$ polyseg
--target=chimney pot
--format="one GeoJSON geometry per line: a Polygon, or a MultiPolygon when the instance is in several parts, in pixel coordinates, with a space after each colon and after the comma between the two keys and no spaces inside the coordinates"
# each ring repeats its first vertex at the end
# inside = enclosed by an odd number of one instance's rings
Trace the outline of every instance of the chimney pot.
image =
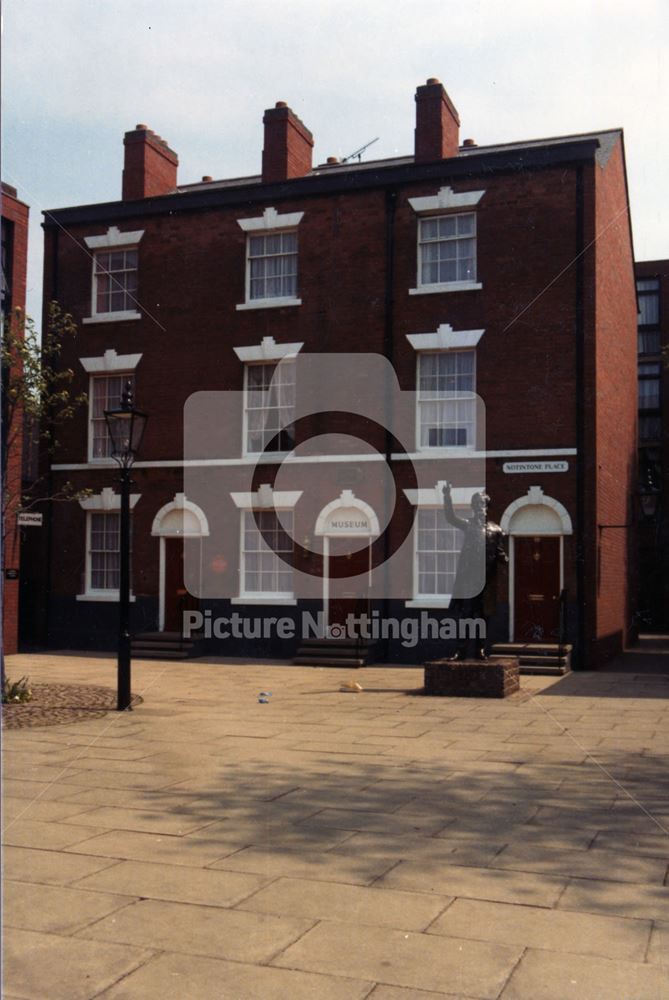
{"type": "Polygon", "coordinates": [[[476,141],[472,138],[468,138],[463,141],[463,146],[466,147],[476,147],[477,145],[476,141]]]}
{"type": "Polygon", "coordinates": [[[209,175],[203,175],[202,178],[202,182],[211,182],[213,179],[213,177],[209,175]]]}
{"type": "Polygon", "coordinates": [[[285,102],[277,102],[274,108],[266,110],[263,117],[264,131],[264,143],[262,155],[262,183],[273,183],[303,176],[312,170],[312,152],[314,143],[312,134],[299,118],[285,102]]]}
{"type": "Polygon", "coordinates": [[[432,77],[427,79],[426,84],[429,85],[433,85],[440,84],[441,81],[437,78],[436,77],[432,77]]]}
{"type": "Polygon", "coordinates": [[[330,156],[326,159],[327,164],[338,164],[340,161],[338,157],[334,156],[330,156]]]}
{"type": "Polygon", "coordinates": [[[166,141],[157,135],[144,124],[138,124],[133,131],[126,132],[124,139],[124,163],[122,183],[122,200],[135,200],[169,193],[176,188],[178,159],[177,154],[170,149],[166,141]]]}
{"type": "Polygon", "coordinates": [[[444,87],[436,78],[429,78],[426,84],[418,87],[416,91],[415,162],[428,162],[456,156],[459,149],[459,116],[444,87]]]}

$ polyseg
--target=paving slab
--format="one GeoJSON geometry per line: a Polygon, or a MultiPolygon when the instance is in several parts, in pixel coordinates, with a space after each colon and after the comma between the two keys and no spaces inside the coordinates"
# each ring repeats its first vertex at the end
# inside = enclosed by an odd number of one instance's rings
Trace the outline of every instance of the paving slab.
{"type": "Polygon", "coordinates": [[[591,880],[585,879],[575,879],[568,885],[557,906],[569,910],[580,910],[595,913],[665,921],[669,921],[669,886],[655,886],[591,880]]]}
{"type": "Polygon", "coordinates": [[[113,895],[101,892],[84,891],[68,887],[22,883],[5,880],[3,896],[3,925],[30,930],[60,933],[73,932],[135,901],[136,897],[129,895],[113,895]]]}
{"type": "Polygon", "coordinates": [[[564,891],[568,880],[547,876],[501,870],[429,863],[422,861],[401,861],[377,882],[380,886],[426,892],[436,892],[443,895],[549,907],[554,906],[564,891]]]}
{"type": "MultiPolygon", "coordinates": [[[[607,986],[606,1000],[649,1000],[668,948],[668,838],[628,795],[659,817],[667,815],[669,705],[665,687],[613,672],[560,678],[523,677],[526,698],[497,703],[413,697],[421,677],[413,669],[372,667],[359,674],[366,690],[358,697],[338,693],[342,671],[221,661],[188,663],[188,684],[184,685],[184,664],[141,661],[134,665],[135,690],[147,696],[134,713],[5,734],[5,784],[6,862],[15,920],[62,931],[5,931],[20,938],[31,980],[6,982],[7,998],[77,997],[68,966],[55,982],[51,963],[32,964],[32,941],[58,942],[60,961],[79,953],[81,995],[164,999],[227,996],[395,1000],[479,999],[525,988],[529,1000],[543,1000],[532,979],[533,963],[553,954],[579,974],[577,985],[555,978],[561,1000],[588,998],[587,969],[607,986]],[[113,955],[129,955],[140,964],[115,972],[104,963],[113,955]],[[85,961],[98,954],[90,992],[85,961]],[[268,706],[256,702],[260,689],[275,692],[268,706]],[[584,754],[593,749],[615,781],[584,754]],[[95,905],[119,907],[99,915],[95,905]]],[[[10,669],[40,681],[109,684],[114,658],[48,655],[10,661],[10,669]]],[[[550,968],[544,967],[541,990],[551,987],[550,968]]]]}
{"type": "Polygon", "coordinates": [[[665,1000],[669,994],[669,976],[666,971],[655,966],[634,962],[627,962],[595,957],[571,956],[567,962],[564,955],[543,951],[529,950],[524,956],[501,995],[501,1000],[665,1000]]]}
{"type": "Polygon", "coordinates": [[[16,929],[7,927],[3,933],[4,958],[3,977],[6,995],[32,1000],[90,1000],[123,976],[140,966],[152,956],[152,952],[140,947],[100,942],[90,942],[70,937],[16,929]]]}
{"type": "Polygon", "coordinates": [[[2,851],[4,878],[24,882],[57,885],[65,885],[117,863],[111,859],[66,853],[66,852],[7,846],[2,851]]]}
{"type": "Polygon", "coordinates": [[[271,968],[200,957],[195,958],[181,954],[164,954],[153,959],[101,995],[100,1000],[193,1000],[213,1000],[218,997],[233,1000],[336,1000],[363,1000],[369,994],[369,982],[338,976],[321,975],[277,968],[271,968]]]}
{"type": "Polygon", "coordinates": [[[313,925],[313,921],[204,906],[146,899],[133,904],[79,932],[77,936],[89,940],[118,942],[157,950],[186,951],[190,954],[230,959],[235,961],[265,963],[301,936],[313,925]]]}
{"type": "Polygon", "coordinates": [[[240,904],[239,908],[254,912],[281,914],[305,918],[364,924],[416,931],[424,930],[451,901],[449,897],[340,884],[299,879],[280,878],[240,904]]]}
{"type": "Polygon", "coordinates": [[[430,934],[494,941],[553,951],[644,961],[652,926],[651,921],[568,912],[552,909],[459,898],[428,928],[430,934]]]}
{"type": "Polygon", "coordinates": [[[134,861],[123,861],[80,879],[76,888],[97,890],[110,893],[131,894],[140,897],[223,907],[231,907],[255,893],[268,883],[267,877],[247,873],[196,869],[184,866],[134,861]]]}
{"type": "Polygon", "coordinates": [[[382,928],[366,927],[362,935],[359,925],[322,922],[312,929],[274,961],[274,965],[332,974],[336,973],[388,984],[435,991],[447,984],[450,990],[481,998],[496,998],[522,953],[522,948],[458,939],[444,939],[382,928]]]}

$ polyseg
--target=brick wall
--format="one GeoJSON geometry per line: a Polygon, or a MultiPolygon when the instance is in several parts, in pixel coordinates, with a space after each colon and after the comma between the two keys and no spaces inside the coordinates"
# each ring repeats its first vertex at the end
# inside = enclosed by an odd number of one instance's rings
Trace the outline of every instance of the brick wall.
{"type": "MultiPolygon", "coordinates": [[[[17,198],[15,189],[2,183],[2,222],[11,224],[13,230],[11,252],[11,309],[25,310],[29,208],[17,198]]],[[[20,425],[21,418],[19,413],[11,430],[12,443],[7,462],[6,479],[7,495],[11,498],[5,509],[3,572],[8,569],[20,570],[20,532],[16,523],[16,513],[20,504],[22,473],[22,459],[23,437],[20,425]]],[[[3,642],[5,654],[16,653],[18,641],[19,579],[3,579],[3,642]]],[[[21,331],[21,320],[10,319],[15,329],[21,331]]]]}

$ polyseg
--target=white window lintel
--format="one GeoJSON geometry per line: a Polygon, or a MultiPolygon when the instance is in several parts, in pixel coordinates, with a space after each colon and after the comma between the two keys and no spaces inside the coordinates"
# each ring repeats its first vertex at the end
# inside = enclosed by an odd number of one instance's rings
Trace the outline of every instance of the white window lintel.
{"type": "MultiPolygon", "coordinates": [[[[79,499],[79,504],[84,510],[94,512],[113,512],[120,511],[121,503],[121,496],[110,487],[104,487],[100,493],[85,497],[79,499]]],[[[130,494],[130,508],[133,509],[141,497],[141,494],[130,494]]]]}
{"type": "Polygon", "coordinates": [[[240,347],[234,347],[233,349],[239,360],[245,363],[253,362],[276,361],[293,357],[297,355],[304,345],[303,342],[297,343],[277,344],[272,336],[266,336],[259,345],[240,347]]]}
{"type": "Polygon", "coordinates": [[[478,330],[456,331],[448,324],[441,324],[435,333],[406,334],[407,339],[415,351],[442,351],[452,349],[472,348],[476,347],[484,333],[483,329],[478,330]]]}
{"type": "Polygon", "coordinates": [[[274,207],[269,207],[264,210],[263,216],[244,219],[238,219],[237,223],[244,232],[252,232],[279,229],[288,229],[297,227],[303,217],[304,212],[286,213],[278,213],[274,207]]]}
{"type": "MultiPolygon", "coordinates": [[[[416,507],[441,507],[443,503],[443,488],[446,484],[447,480],[440,480],[432,488],[405,489],[404,493],[410,503],[416,507]]],[[[476,493],[485,493],[485,486],[467,486],[465,487],[455,487],[451,489],[452,502],[454,507],[466,507],[471,504],[472,497],[476,493]]]]}
{"type": "Polygon", "coordinates": [[[85,237],[84,241],[89,249],[97,250],[106,249],[126,248],[136,246],[141,240],[144,234],[145,230],[122,232],[116,226],[112,226],[108,229],[106,234],[95,236],[85,237]]]}
{"type": "Polygon", "coordinates": [[[86,372],[93,374],[102,374],[131,371],[135,369],[142,357],[142,353],[127,355],[118,355],[115,349],[107,349],[103,356],[96,357],[80,358],[79,360],[86,372]]]}
{"type": "Polygon", "coordinates": [[[270,510],[293,509],[298,503],[303,491],[274,491],[270,484],[261,484],[256,492],[231,492],[231,497],[236,507],[243,510],[264,509],[270,510]]]}
{"type": "Polygon", "coordinates": [[[486,190],[470,191],[457,193],[449,186],[443,186],[435,196],[418,197],[408,199],[413,210],[418,214],[430,212],[472,208],[478,204],[486,190]]]}

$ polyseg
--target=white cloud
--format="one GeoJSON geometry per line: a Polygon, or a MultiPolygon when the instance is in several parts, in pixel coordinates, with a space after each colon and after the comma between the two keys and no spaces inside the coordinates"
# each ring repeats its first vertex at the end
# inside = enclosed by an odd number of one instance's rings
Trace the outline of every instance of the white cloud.
{"type": "MultiPolygon", "coordinates": [[[[443,80],[462,116],[462,136],[473,136],[480,144],[624,126],[637,256],[669,256],[663,192],[669,143],[664,120],[669,97],[663,63],[667,40],[666,13],[660,0],[595,0],[565,0],[554,8],[528,0],[469,2],[426,0],[422,3],[339,0],[200,1],[190,8],[175,0],[57,0],[6,0],[5,9],[4,67],[5,141],[3,170],[31,204],[35,221],[43,207],[117,199],[119,195],[123,132],[144,121],[165,137],[181,156],[180,180],[187,182],[206,174],[227,177],[259,171],[263,109],[285,99],[315,133],[317,162],[332,154],[345,155],[379,135],[370,157],[400,154],[412,151],[415,86],[434,74],[443,80]]],[[[39,228],[34,226],[30,283],[39,286],[38,253],[39,228]]]]}

